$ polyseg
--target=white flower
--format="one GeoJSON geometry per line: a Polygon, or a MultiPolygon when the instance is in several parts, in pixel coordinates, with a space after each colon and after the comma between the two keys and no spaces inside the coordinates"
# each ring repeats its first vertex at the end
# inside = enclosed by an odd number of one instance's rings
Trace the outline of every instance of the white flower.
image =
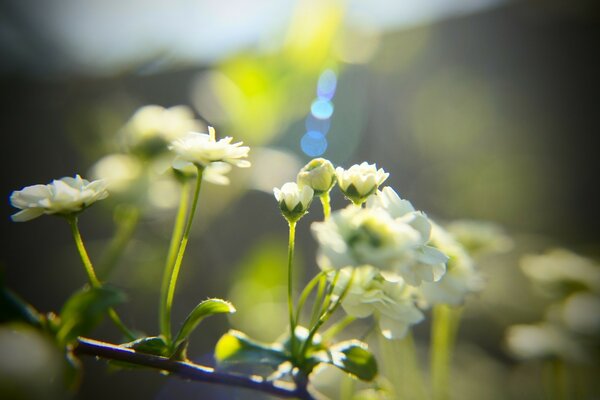
{"type": "Polygon", "coordinates": [[[432,223],[424,213],[416,210],[408,200],[401,199],[397,193],[390,187],[385,187],[370,198],[367,204],[368,208],[375,209],[382,209],[389,213],[396,223],[408,225],[420,233],[420,241],[415,248],[414,260],[406,260],[396,266],[398,273],[404,278],[407,283],[416,286],[420,285],[422,281],[429,282],[435,282],[439,281],[446,271],[446,263],[448,260],[448,256],[434,247],[427,245],[431,236],[432,223]]]}
{"type": "Polygon", "coordinates": [[[330,161],[322,158],[317,158],[312,160],[303,167],[298,174],[297,179],[298,186],[308,186],[312,188],[317,196],[329,191],[336,182],[335,169],[330,161]]]}
{"type": "Polygon", "coordinates": [[[135,182],[140,180],[143,170],[143,165],[137,157],[126,154],[110,154],[97,161],[91,169],[90,173],[93,178],[104,180],[112,194],[117,193],[124,192],[130,189],[135,182]]]}
{"type": "Polygon", "coordinates": [[[354,165],[347,170],[340,167],[336,168],[336,175],[339,187],[347,198],[356,204],[362,204],[370,195],[374,193],[383,182],[388,178],[389,174],[382,169],[377,169],[376,164],[370,164],[364,162],[359,165],[354,165]]]}
{"type": "Polygon", "coordinates": [[[483,280],[476,270],[474,261],[467,252],[451,235],[438,225],[430,221],[432,226],[431,240],[430,244],[441,251],[449,257],[446,273],[438,282],[424,282],[420,287],[424,300],[429,305],[436,304],[461,305],[468,294],[482,289],[483,280]]]}
{"type": "Polygon", "coordinates": [[[74,178],[70,177],[65,177],[54,181],[46,185],[40,184],[26,187],[21,190],[13,192],[10,197],[10,201],[13,206],[23,210],[11,216],[12,220],[16,222],[24,222],[38,217],[44,214],[72,214],[80,211],[97,201],[106,198],[108,195],[105,182],[100,180],[90,182],[77,175],[74,178]]]}
{"type": "Polygon", "coordinates": [[[416,286],[423,281],[438,281],[445,272],[446,256],[438,250],[426,245],[429,239],[430,227],[428,220],[422,213],[416,212],[408,202],[402,200],[406,213],[398,211],[401,204],[394,203],[389,209],[394,210],[394,214],[390,214],[387,209],[374,204],[365,209],[350,206],[345,209],[334,212],[328,221],[313,223],[312,230],[319,244],[318,264],[323,269],[339,269],[349,266],[357,267],[363,265],[370,265],[379,269],[388,280],[398,280],[401,276],[408,284],[416,286]]]}
{"type": "Polygon", "coordinates": [[[293,182],[289,182],[283,185],[281,189],[275,188],[273,190],[274,195],[279,204],[281,210],[285,218],[293,222],[296,221],[306,213],[312,201],[314,195],[314,191],[310,187],[306,186],[299,188],[297,184],[293,182]]]}
{"type": "Polygon", "coordinates": [[[557,325],[546,323],[541,323],[534,325],[516,325],[512,326],[507,330],[506,341],[510,352],[517,357],[523,359],[537,359],[551,357],[559,357],[563,359],[578,362],[584,361],[590,359],[579,340],[557,325]]]}
{"type": "MultiPolygon", "coordinates": [[[[388,339],[398,339],[404,337],[411,326],[418,323],[424,319],[423,313],[416,307],[412,293],[413,289],[405,284],[401,279],[395,282],[388,281],[374,268],[370,266],[363,266],[354,269],[354,275],[351,285],[342,302],[342,306],[348,315],[360,318],[364,318],[374,315],[378,322],[381,333],[388,339]]],[[[347,285],[352,275],[352,268],[343,268],[340,273],[334,292],[339,295],[347,285]]]]}
{"type": "Polygon", "coordinates": [[[125,125],[122,130],[123,139],[127,148],[139,152],[152,155],[162,152],[166,149],[167,144],[191,131],[196,131],[203,128],[203,124],[199,121],[195,119],[194,114],[190,108],[186,106],[175,106],[170,108],[166,108],[156,105],[149,105],[139,108],[125,125]]]}
{"type": "Polygon", "coordinates": [[[172,142],[168,148],[175,152],[176,157],[173,163],[174,167],[180,169],[185,167],[185,165],[193,164],[197,166],[205,167],[214,162],[224,162],[239,167],[250,167],[250,162],[242,158],[248,157],[249,147],[242,146],[243,142],[231,143],[232,139],[230,136],[217,141],[215,138],[214,128],[209,127],[209,134],[193,132],[189,133],[183,137],[172,142]]]}
{"type": "Polygon", "coordinates": [[[524,273],[537,284],[540,288],[553,294],[569,290],[569,287],[576,286],[581,286],[590,290],[596,293],[600,293],[600,269],[593,260],[586,258],[564,249],[555,249],[541,255],[530,255],[524,256],[521,260],[521,267],[524,273]]]}

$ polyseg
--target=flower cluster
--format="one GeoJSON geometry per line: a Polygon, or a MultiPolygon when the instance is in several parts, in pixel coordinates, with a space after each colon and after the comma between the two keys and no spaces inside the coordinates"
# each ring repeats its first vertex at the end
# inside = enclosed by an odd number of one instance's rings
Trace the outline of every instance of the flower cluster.
{"type": "Polygon", "coordinates": [[[375,315],[383,336],[390,338],[399,338],[405,335],[409,327],[423,320],[421,308],[439,304],[460,305],[468,294],[479,289],[481,280],[475,270],[473,260],[461,245],[422,212],[415,209],[409,201],[401,198],[391,187],[378,188],[390,175],[374,164],[362,163],[346,170],[340,167],[334,169],[329,161],[315,158],[298,173],[297,184],[287,182],[283,188],[273,190],[285,218],[295,221],[307,212],[313,192],[317,196],[327,195],[336,182],[343,195],[353,203],[324,217],[324,221],[312,223],[311,230],[318,244],[317,264],[328,276],[336,294],[343,297],[342,306],[349,315],[358,318],[375,315]]]}

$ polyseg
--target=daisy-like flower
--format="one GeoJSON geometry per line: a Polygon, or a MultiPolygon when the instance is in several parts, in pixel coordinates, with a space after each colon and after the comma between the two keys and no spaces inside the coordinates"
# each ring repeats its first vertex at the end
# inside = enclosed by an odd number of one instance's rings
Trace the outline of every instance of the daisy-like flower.
{"type": "Polygon", "coordinates": [[[197,131],[203,128],[203,124],[195,118],[193,111],[188,106],[177,106],[166,108],[156,105],[148,105],[138,109],[129,120],[122,129],[121,134],[126,148],[140,154],[152,156],[162,153],[167,150],[167,145],[174,140],[183,136],[190,131],[197,131]]]}
{"type": "Polygon", "coordinates": [[[330,161],[322,158],[317,158],[312,160],[303,167],[298,174],[297,179],[298,186],[308,186],[314,190],[315,195],[319,196],[324,193],[329,192],[335,183],[336,182],[335,169],[330,161]]]}
{"type": "Polygon", "coordinates": [[[427,245],[431,229],[429,221],[425,215],[416,211],[409,202],[399,199],[395,193],[386,192],[394,200],[386,208],[375,203],[364,209],[351,206],[336,212],[327,221],[313,223],[312,230],[319,245],[318,264],[323,269],[339,269],[349,266],[356,267],[364,265],[370,265],[380,270],[383,276],[390,281],[403,279],[407,284],[418,286],[423,281],[438,281],[444,273],[447,256],[438,250],[427,245]]]}
{"type": "Polygon", "coordinates": [[[231,143],[232,137],[226,137],[217,141],[215,137],[215,128],[209,127],[209,134],[192,132],[179,139],[173,141],[169,147],[176,155],[173,165],[173,168],[182,169],[191,164],[204,168],[214,162],[224,162],[242,168],[251,166],[249,161],[244,159],[248,156],[249,146],[242,146],[243,142],[231,143]]]}
{"type": "Polygon", "coordinates": [[[476,269],[474,261],[461,244],[457,241],[446,231],[441,227],[430,220],[432,225],[431,238],[430,244],[434,247],[441,251],[449,257],[446,273],[438,282],[424,282],[420,288],[423,298],[427,305],[440,304],[446,304],[455,306],[463,304],[465,299],[468,294],[481,290],[483,286],[483,282],[482,278],[476,269]]]}
{"type": "Polygon", "coordinates": [[[406,224],[419,232],[420,236],[419,242],[413,248],[414,252],[412,258],[405,259],[401,262],[396,264],[396,272],[401,275],[408,284],[417,286],[424,282],[438,282],[446,272],[446,264],[448,257],[442,250],[429,245],[432,229],[432,222],[422,211],[417,211],[409,201],[401,198],[391,187],[385,187],[374,196],[370,197],[366,208],[385,210],[397,224],[406,224]]]}
{"type": "Polygon", "coordinates": [[[355,204],[362,204],[372,194],[376,192],[379,186],[388,178],[389,174],[382,169],[377,169],[376,164],[370,164],[364,162],[359,165],[354,165],[346,170],[340,167],[336,168],[336,175],[339,187],[345,196],[355,204]]]}
{"type": "MultiPolygon", "coordinates": [[[[389,339],[398,339],[404,337],[411,326],[418,323],[424,319],[423,313],[416,307],[413,295],[414,288],[406,285],[401,279],[394,282],[387,281],[375,268],[368,266],[362,266],[355,269],[351,285],[342,302],[342,307],[348,315],[358,318],[364,318],[374,315],[378,322],[379,328],[383,336],[389,339]]],[[[348,283],[352,275],[352,268],[348,267],[341,270],[334,292],[339,295],[348,283]]]]}
{"type": "Polygon", "coordinates": [[[273,189],[274,195],[279,204],[280,209],[285,218],[290,222],[294,222],[300,219],[307,211],[311,203],[314,196],[314,190],[307,186],[300,188],[295,182],[287,182],[280,189],[276,188],[273,189]]]}
{"type": "Polygon", "coordinates": [[[49,184],[45,185],[41,184],[26,187],[21,190],[13,192],[10,197],[10,201],[13,206],[22,210],[11,216],[11,219],[16,222],[24,222],[38,217],[44,214],[53,214],[66,215],[76,213],[82,210],[97,201],[106,198],[108,195],[105,182],[100,180],[90,182],[77,175],[74,177],[65,177],[58,180],[54,180],[49,184]]]}

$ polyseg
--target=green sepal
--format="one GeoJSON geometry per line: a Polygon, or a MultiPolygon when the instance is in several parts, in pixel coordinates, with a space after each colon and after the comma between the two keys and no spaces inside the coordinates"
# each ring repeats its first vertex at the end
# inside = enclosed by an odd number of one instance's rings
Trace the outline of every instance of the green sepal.
{"type": "Polygon", "coordinates": [[[202,320],[207,317],[212,315],[224,313],[234,313],[236,310],[232,304],[224,300],[215,298],[211,299],[208,299],[198,304],[186,318],[173,343],[173,349],[178,348],[183,342],[187,340],[189,336],[202,320]]]}
{"type": "Polygon", "coordinates": [[[278,344],[268,345],[252,340],[243,333],[235,330],[231,330],[220,338],[215,348],[215,358],[218,364],[223,366],[235,364],[246,364],[255,365],[257,364],[268,365],[275,369],[281,364],[289,360],[289,357],[282,346],[278,344]]]}
{"type": "Polygon", "coordinates": [[[99,288],[95,288],[85,287],[71,296],[64,305],[60,313],[60,320],[57,333],[57,339],[59,343],[66,344],[71,342],[79,336],[86,334],[92,330],[101,320],[104,314],[112,307],[125,301],[125,297],[123,293],[117,289],[104,286],[99,288]]]}
{"type": "Polygon", "coordinates": [[[359,205],[365,202],[368,197],[373,194],[377,190],[378,186],[376,184],[368,193],[360,193],[352,183],[344,190],[341,189],[346,198],[353,202],[354,204],[359,205]]]}
{"type": "Polygon", "coordinates": [[[343,341],[332,346],[326,351],[320,352],[311,357],[315,363],[324,363],[332,365],[353,376],[364,381],[371,381],[377,376],[378,370],[376,360],[373,354],[369,352],[367,344],[356,340],[343,341]]]}

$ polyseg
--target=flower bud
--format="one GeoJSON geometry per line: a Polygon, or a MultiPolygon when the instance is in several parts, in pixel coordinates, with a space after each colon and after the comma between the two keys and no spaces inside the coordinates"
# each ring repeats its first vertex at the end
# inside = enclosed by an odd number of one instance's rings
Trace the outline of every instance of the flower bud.
{"type": "Polygon", "coordinates": [[[314,191],[310,187],[306,186],[299,188],[297,184],[293,182],[287,182],[280,189],[276,188],[273,189],[274,195],[279,204],[280,209],[284,217],[290,222],[295,222],[301,218],[307,211],[312,201],[314,195],[314,191]]]}
{"type": "Polygon", "coordinates": [[[339,167],[336,170],[336,175],[339,187],[345,196],[355,204],[360,205],[372,194],[376,192],[379,186],[386,180],[389,175],[382,169],[377,169],[376,164],[370,164],[364,162],[359,165],[354,165],[347,170],[339,167]]]}
{"type": "Polygon", "coordinates": [[[305,165],[300,171],[297,177],[297,182],[300,187],[308,186],[313,189],[314,194],[318,196],[329,191],[332,188],[336,181],[335,170],[331,162],[323,158],[315,158],[305,165]]]}

